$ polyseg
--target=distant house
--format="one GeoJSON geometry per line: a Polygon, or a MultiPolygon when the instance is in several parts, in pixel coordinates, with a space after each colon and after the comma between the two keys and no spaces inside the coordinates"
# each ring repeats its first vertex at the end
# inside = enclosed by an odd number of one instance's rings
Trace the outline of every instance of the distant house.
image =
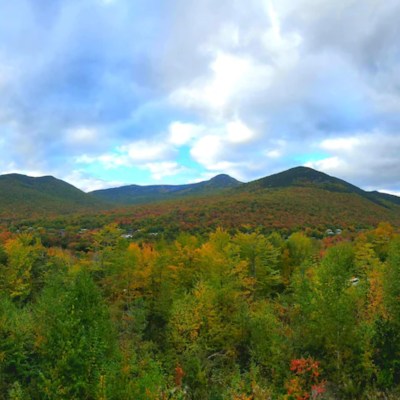
{"type": "Polygon", "coordinates": [[[133,238],[133,235],[131,234],[122,234],[121,237],[125,239],[129,239],[133,238]]]}
{"type": "Polygon", "coordinates": [[[351,285],[355,286],[358,285],[359,281],[359,278],[357,277],[352,277],[350,280],[351,285]]]}
{"type": "Polygon", "coordinates": [[[326,235],[328,236],[341,235],[342,233],[342,229],[338,228],[336,229],[327,229],[325,232],[326,235]]]}

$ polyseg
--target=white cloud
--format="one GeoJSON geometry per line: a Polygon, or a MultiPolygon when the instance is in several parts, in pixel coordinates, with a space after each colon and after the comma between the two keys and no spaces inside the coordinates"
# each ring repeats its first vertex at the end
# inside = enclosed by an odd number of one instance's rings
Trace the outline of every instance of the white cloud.
{"type": "Polygon", "coordinates": [[[75,160],[77,164],[88,164],[88,165],[96,163],[100,163],[104,168],[109,169],[117,168],[119,167],[132,165],[130,158],[126,154],[112,153],[108,153],[110,154],[105,154],[97,156],[89,156],[85,154],[76,158],[75,160]]]}
{"type": "Polygon", "coordinates": [[[320,147],[325,150],[330,151],[349,151],[354,150],[355,147],[361,145],[360,138],[356,137],[350,137],[348,138],[340,138],[328,139],[321,142],[320,147]]]}
{"type": "MultiPolygon", "coordinates": [[[[190,156],[212,174],[221,173],[226,173],[243,180],[248,180],[252,178],[261,176],[269,171],[265,170],[266,162],[265,151],[262,150],[265,145],[265,138],[241,119],[235,118],[212,125],[206,130],[190,144],[190,156]]],[[[270,153],[271,158],[279,157],[282,154],[285,142],[280,140],[274,140],[270,145],[276,149],[275,153],[270,153]]]]}
{"type": "Polygon", "coordinates": [[[255,135],[253,131],[239,119],[231,122],[228,122],[226,126],[227,136],[228,141],[235,143],[245,143],[253,139],[255,135]]]}
{"type": "Polygon", "coordinates": [[[79,164],[92,164],[98,162],[102,164],[106,168],[115,168],[123,166],[139,166],[154,162],[166,161],[170,160],[174,157],[175,153],[174,147],[167,143],[153,140],[143,140],[135,141],[119,147],[112,152],[107,153],[97,156],[90,156],[85,154],[76,158],[76,162],[79,164]]]}
{"type": "Polygon", "coordinates": [[[194,138],[195,138],[205,129],[204,126],[190,123],[185,123],[178,121],[174,121],[176,122],[171,123],[169,127],[169,132],[168,141],[172,144],[178,146],[186,145],[194,138]]]}
{"type": "Polygon", "coordinates": [[[319,170],[331,173],[339,172],[340,169],[346,169],[347,166],[345,164],[343,160],[336,156],[332,157],[330,157],[319,160],[307,162],[306,161],[305,166],[319,170]]]}
{"type": "Polygon", "coordinates": [[[266,86],[270,83],[272,76],[270,67],[266,65],[258,65],[250,58],[246,56],[241,56],[220,51],[218,51],[209,67],[212,76],[205,78],[197,78],[190,85],[181,87],[172,92],[170,96],[171,101],[181,106],[192,108],[208,109],[213,113],[218,113],[229,105],[239,93],[243,94],[255,87],[266,86]]]}
{"type": "Polygon", "coordinates": [[[223,143],[222,139],[218,136],[214,135],[207,135],[196,141],[191,149],[190,153],[194,160],[206,167],[208,169],[215,169],[214,167],[220,158],[223,152],[223,143]]]}
{"type": "MultiPolygon", "coordinates": [[[[79,164],[89,164],[100,163],[104,168],[109,169],[123,167],[136,167],[150,172],[153,179],[159,180],[167,176],[173,176],[185,171],[186,169],[175,161],[172,160],[174,155],[175,149],[170,143],[166,143],[142,140],[136,141],[120,147],[114,152],[107,153],[99,156],[94,156],[82,155],[75,160],[79,164]]],[[[190,124],[175,124],[175,133],[189,130],[193,130],[195,126],[190,126],[190,124]]],[[[105,185],[102,181],[95,180],[88,183],[92,185],[105,185]]],[[[181,143],[183,136],[174,136],[175,141],[181,143]]]]}
{"type": "Polygon", "coordinates": [[[185,171],[186,169],[180,165],[176,162],[155,162],[151,163],[146,163],[142,168],[146,169],[150,171],[152,176],[156,180],[160,180],[167,176],[173,176],[185,171]]]}
{"type": "Polygon", "coordinates": [[[324,151],[329,153],[329,156],[322,159],[306,163],[306,166],[314,168],[349,181],[368,190],[379,187],[384,191],[396,191],[400,184],[400,168],[398,155],[400,154],[400,135],[374,131],[372,132],[358,133],[354,136],[342,137],[321,141],[320,146],[324,151]]]}
{"type": "Polygon", "coordinates": [[[99,135],[98,131],[94,128],[86,127],[78,127],[76,128],[68,129],[66,133],[66,140],[68,143],[75,144],[84,144],[91,143],[95,141],[99,140],[99,135]]]}
{"type": "Polygon", "coordinates": [[[251,67],[250,60],[232,55],[230,54],[218,53],[215,59],[211,65],[211,69],[213,73],[213,80],[203,88],[202,92],[204,97],[204,101],[217,108],[223,107],[234,93],[241,80],[247,74],[251,67]]]}
{"type": "MultiPolygon", "coordinates": [[[[241,150],[237,147],[238,143],[233,143],[229,141],[227,137],[215,134],[213,135],[206,135],[197,140],[192,147],[190,153],[193,159],[204,167],[208,172],[202,174],[202,177],[206,178],[221,173],[225,173],[245,180],[246,176],[243,172],[245,170],[252,170],[254,166],[252,161],[247,159],[246,153],[240,156],[241,150]]],[[[260,163],[258,163],[258,168],[260,167],[260,163]]]]}
{"type": "Polygon", "coordinates": [[[136,163],[138,164],[146,162],[157,161],[164,160],[169,158],[173,155],[174,151],[172,147],[167,144],[162,142],[162,138],[160,141],[152,140],[149,141],[145,140],[136,141],[132,142],[127,145],[121,146],[118,150],[122,153],[126,153],[132,163],[136,163]]]}
{"type": "Polygon", "coordinates": [[[66,175],[61,178],[62,179],[80,189],[86,192],[88,192],[96,190],[109,188],[116,187],[124,185],[124,183],[120,181],[106,181],[101,179],[95,178],[89,176],[83,171],[77,170],[73,170],[71,173],[66,175]]]}
{"type": "Polygon", "coordinates": [[[281,157],[282,153],[280,150],[276,149],[272,150],[266,152],[267,157],[274,159],[277,158],[281,157]]]}
{"type": "MultiPolygon", "coordinates": [[[[221,116],[221,112],[236,107],[253,96],[258,96],[262,93],[268,97],[275,95],[269,90],[275,81],[285,79],[285,73],[293,73],[301,59],[300,52],[303,39],[299,33],[295,31],[287,32],[283,30],[279,12],[272,1],[263,2],[259,1],[249,5],[260,14],[253,16],[254,22],[259,19],[258,24],[242,26],[239,21],[227,23],[225,20],[214,34],[212,39],[200,46],[201,52],[208,55],[211,59],[208,64],[208,69],[194,77],[192,81],[172,91],[170,98],[172,102],[185,107],[207,109],[213,115],[221,116]]],[[[234,16],[240,20],[239,15],[234,16]]]]}
{"type": "Polygon", "coordinates": [[[265,31],[263,38],[265,49],[273,56],[274,64],[286,68],[296,63],[299,59],[299,48],[303,40],[300,34],[296,32],[284,35],[281,28],[281,18],[274,4],[273,0],[271,0],[266,3],[267,14],[270,22],[270,28],[265,31]]]}

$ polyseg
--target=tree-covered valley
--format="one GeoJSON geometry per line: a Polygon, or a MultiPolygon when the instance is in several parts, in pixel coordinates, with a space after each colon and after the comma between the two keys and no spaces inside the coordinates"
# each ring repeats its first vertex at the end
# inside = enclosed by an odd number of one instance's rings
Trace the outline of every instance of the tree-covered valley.
{"type": "MultiPolygon", "coordinates": [[[[8,206],[3,208],[0,235],[0,399],[60,399],[225,399],[248,400],[274,399],[297,400],[320,399],[397,399],[400,395],[400,256],[399,213],[395,198],[380,197],[310,171],[304,176],[280,176],[212,193],[179,198],[163,199],[151,204],[121,205],[87,210],[75,206],[75,213],[56,212],[27,215],[24,203],[7,217],[8,206]]],[[[29,189],[37,191],[37,198],[49,190],[47,178],[44,189],[35,187],[37,181],[28,181],[29,189]]]]}

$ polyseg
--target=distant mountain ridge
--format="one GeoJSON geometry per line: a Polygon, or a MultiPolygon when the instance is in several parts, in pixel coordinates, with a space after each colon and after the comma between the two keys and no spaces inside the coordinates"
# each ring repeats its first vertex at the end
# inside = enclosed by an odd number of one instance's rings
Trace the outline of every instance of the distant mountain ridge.
{"type": "Polygon", "coordinates": [[[13,174],[0,175],[0,215],[23,215],[57,213],[61,214],[82,211],[87,209],[102,208],[102,202],[85,193],[67,182],[58,179],[51,176],[35,177],[31,177],[21,174],[11,173],[13,174]]]}
{"type": "Polygon", "coordinates": [[[193,210],[204,216],[211,204],[221,204],[221,209],[213,215],[234,213],[246,223],[245,213],[234,208],[235,203],[240,210],[248,208],[255,210],[254,221],[261,222],[266,215],[276,215],[277,219],[284,208],[285,215],[307,215],[312,223],[320,220],[319,215],[327,215],[330,209],[336,209],[331,212],[337,216],[345,212],[359,219],[370,220],[369,216],[373,213],[375,221],[384,220],[400,220],[400,197],[375,191],[367,192],[345,181],[306,167],[297,167],[246,183],[241,182],[225,174],[218,175],[207,181],[181,185],[151,185],[147,186],[131,185],[85,193],[68,183],[51,176],[46,176],[35,178],[18,174],[9,174],[0,176],[0,215],[2,219],[51,215],[95,213],[110,209],[168,201],[171,207],[191,207],[195,204],[201,204],[199,210],[193,210]],[[186,202],[176,204],[177,200],[186,202]]]}
{"type": "Polygon", "coordinates": [[[116,188],[98,190],[91,192],[92,195],[107,202],[122,204],[138,204],[163,200],[182,198],[190,196],[207,195],[219,193],[222,191],[240,186],[243,183],[225,174],[221,174],[214,177],[209,180],[196,183],[179,185],[150,185],[146,186],[134,185],[129,185],[116,188]]]}
{"type": "Polygon", "coordinates": [[[125,206],[115,211],[116,215],[120,214],[124,219],[124,223],[152,232],[157,227],[166,232],[170,230],[174,232],[183,230],[208,232],[218,227],[237,229],[241,227],[248,229],[257,228],[268,232],[276,229],[291,230],[309,230],[320,236],[328,228],[348,229],[352,231],[377,226],[382,220],[400,228],[400,198],[377,192],[368,192],[345,181],[306,167],[297,167],[247,183],[239,184],[224,189],[200,191],[198,196],[191,194],[187,196],[179,195],[181,189],[178,185],[178,197],[170,192],[168,201],[155,201],[167,199],[163,193],[156,193],[165,190],[176,190],[177,186],[153,186],[153,201],[147,202],[136,196],[137,206],[125,206]]]}

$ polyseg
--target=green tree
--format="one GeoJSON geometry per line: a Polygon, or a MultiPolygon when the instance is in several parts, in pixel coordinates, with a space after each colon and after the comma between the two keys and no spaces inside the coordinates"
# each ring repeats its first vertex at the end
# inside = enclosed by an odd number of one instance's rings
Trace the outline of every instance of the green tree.
{"type": "Polygon", "coordinates": [[[289,282],[291,275],[296,268],[302,265],[302,263],[309,259],[313,253],[313,245],[312,240],[300,232],[296,232],[289,237],[287,241],[288,257],[285,261],[283,273],[284,278],[286,282],[289,282]]]}
{"type": "Polygon", "coordinates": [[[256,294],[260,295],[260,297],[270,296],[276,293],[282,282],[279,269],[279,250],[272,245],[264,236],[256,233],[247,234],[243,233],[239,233],[234,237],[233,241],[238,247],[239,255],[241,259],[247,261],[249,269],[250,276],[255,279],[255,286],[256,294]]]}
{"type": "MultiPolygon", "coordinates": [[[[5,393],[9,392],[12,399],[12,393],[15,393],[14,399],[18,393],[25,393],[24,387],[26,388],[34,372],[35,367],[33,362],[34,346],[35,339],[34,334],[34,326],[31,314],[29,308],[20,308],[8,298],[4,296],[0,296],[0,399],[6,399],[5,393]]],[[[22,398],[28,398],[27,395],[22,398]]]]}
{"type": "Polygon", "coordinates": [[[45,289],[35,312],[36,324],[36,342],[39,359],[38,368],[37,386],[35,398],[48,399],[66,398],[71,399],[92,399],[96,398],[100,383],[106,379],[113,357],[116,357],[114,337],[113,331],[106,308],[101,299],[99,291],[87,273],[81,272],[66,282],[59,279],[55,281],[45,289]]]}
{"type": "Polygon", "coordinates": [[[400,282],[400,238],[396,237],[390,244],[387,265],[384,277],[384,302],[387,313],[386,318],[380,318],[376,324],[376,331],[375,344],[376,348],[375,361],[379,367],[378,376],[378,383],[383,387],[388,387],[400,384],[400,282]]]}
{"type": "Polygon", "coordinates": [[[45,251],[39,240],[29,235],[21,235],[13,239],[8,240],[5,245],[5,252],[7,256],[7,264],[1,267],[1,283],[3,288],[9,295],[13,299],[20,301],[24,301],[39,291],[43,284],[43,280],[46,269],[46,256],[45,251]]]}

